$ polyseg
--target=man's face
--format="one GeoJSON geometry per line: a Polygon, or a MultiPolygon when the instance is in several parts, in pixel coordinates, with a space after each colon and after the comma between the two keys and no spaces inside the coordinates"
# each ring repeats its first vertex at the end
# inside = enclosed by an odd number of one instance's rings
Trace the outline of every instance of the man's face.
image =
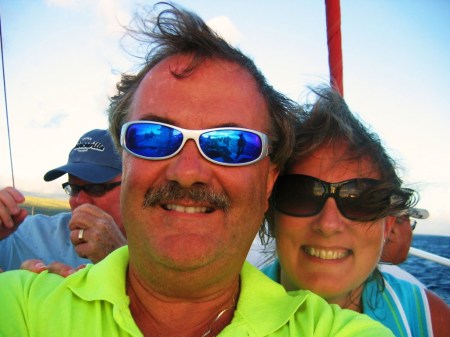
{"type": "MultiPolygon", "coordinates": [[[[130,254],[130,264],[138,274],[161,268],[182,271],[198,270],[205,266],[224,272],[239,271],[262,220],[277,170],[267,157],[251,165],[236,167],[228,167],[212,163],[203,158],[193,140],[188,140],[180,152],[172,158],[155,161],[138,158],[123,151],[123,177],[121,203],[123,218],[128,237],[130,254]],[[159,189],[169,184],[183,190],[189,190],[194,188],[212,190],[228,199],[230,206],[228,210],[222,209],[208,199],[195,201],[187,197],[160,200],[155,206],[143,206],[149,189],[159,189]]],[[[184,56],[175,56],[162,61],[146,75],[136,92],[128,121],[147,120],[162,122],[183,128],[196,130],[228,126],[247,128],[267,133],[269,120],[266,104],[250,75],[234,64],[215,60],[204,61],[188,78],[176,79],[169,71],[187,62],[184,56]]]]}
{"type": "Polygon", "coordinates": [[[399,264],[403,262],[407,259],[409,250],[411,243],[413,234],[412,229],[410,223],[410,217],[407,215],[403,215],[394,219],[392,228],[386,241],[386,243],[383,249],[382,260],[388,262],[395,264],[399,264]]]}
{"type": "MultiPolygon", "coordinates": [[[[70,206],[72,211],[79,206],[83,204],[91,204],[101,209],[113,217],[114,220],[123,233],[125,232],[122,223],[120,213],[120,193],[121,187],[120,185],[108,191],[104,195],[100,196],[93,196],[89,194],[82,190],[75,196],[70,196],[69,201],[70,206]]],[[[69,175],[69,183],[84,186],[82,185],[91,184],[90,182],[80,179],[72,175],[69,175]]],[[[118,175],[113,179],[105,183],[109,183],[121,181],[121,175],[118,175]]]]}

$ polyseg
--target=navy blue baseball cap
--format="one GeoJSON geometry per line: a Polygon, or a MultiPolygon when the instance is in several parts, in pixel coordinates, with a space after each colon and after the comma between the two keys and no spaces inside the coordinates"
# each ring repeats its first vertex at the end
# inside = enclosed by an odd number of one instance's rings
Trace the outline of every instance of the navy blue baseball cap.
{"type": "Polygon", "coordinates": [[[71,151],[69,155],[67,164],[54,169],[47,172],[44,176],[44,181],[51,181],[56,179],[67,173],[85,181],[92,183],[104,183],[110,181],[122,172],[122,164],[121,157],[116,150],[110,134],[107,130],[94,129],[88,132],[81,137],[75,146],[71,151]]]}

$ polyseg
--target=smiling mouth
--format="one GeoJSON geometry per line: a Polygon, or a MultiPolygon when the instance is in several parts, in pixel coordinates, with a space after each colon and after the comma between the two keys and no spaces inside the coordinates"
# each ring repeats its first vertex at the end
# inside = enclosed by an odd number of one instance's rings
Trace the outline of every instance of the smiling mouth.
{"type": "Polygon", "coordinates": [[[342,259],[350,255],[350,251],[348,250],[343,251],[333,250],[320,249],[312,247],[306,246],[308,247],[303,247],[304,252],[309,255],[312,256],[325,260],[335,260],[342,259]]]}
{"type": "Polygon", "coordinates": [[[174,204],[163,204],[162,207],[166,210],[178,212],[183,213],[187,213],[191,214],[198,213],[210,213],[214,211],[214,209],[209,207],[203,206],[185,206],[174,204]]]}

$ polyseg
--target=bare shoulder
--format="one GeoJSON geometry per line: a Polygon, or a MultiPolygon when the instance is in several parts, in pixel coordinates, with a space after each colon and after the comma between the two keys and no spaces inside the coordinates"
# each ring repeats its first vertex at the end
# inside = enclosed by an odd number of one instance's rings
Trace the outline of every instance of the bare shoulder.
{"type": "Polygon", "coordinates": [[[428,299],[430,310],[433,328],[433,332],[435,337],[445,337],[450,336],[450,307],[438,296],[430,290],[426,290],[426,294],[428,299]]]}

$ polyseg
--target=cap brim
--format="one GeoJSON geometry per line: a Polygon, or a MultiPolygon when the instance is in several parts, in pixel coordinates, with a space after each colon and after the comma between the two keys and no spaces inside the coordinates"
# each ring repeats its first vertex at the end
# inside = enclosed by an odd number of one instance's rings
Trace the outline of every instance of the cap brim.
{"type": "Polygon", "coordinates": [[[121,173],[121,170],[107,166],[103,166],[90,164],[86,163],[70,163],[54,169],[47,172],[44,176],[44,181],[52,181],[58,178],[67,173],[72,175],[78,178],[86,181],[92,183],[103,183],[111,180],[121,173]]]}
{"type": "Polygon", "coordinates": [[[421,219],[425,219],[429,217],[429,213],[426,209],[414,208],[410,208],[407,213],[409,216],[414,218],[421,219]]]}

